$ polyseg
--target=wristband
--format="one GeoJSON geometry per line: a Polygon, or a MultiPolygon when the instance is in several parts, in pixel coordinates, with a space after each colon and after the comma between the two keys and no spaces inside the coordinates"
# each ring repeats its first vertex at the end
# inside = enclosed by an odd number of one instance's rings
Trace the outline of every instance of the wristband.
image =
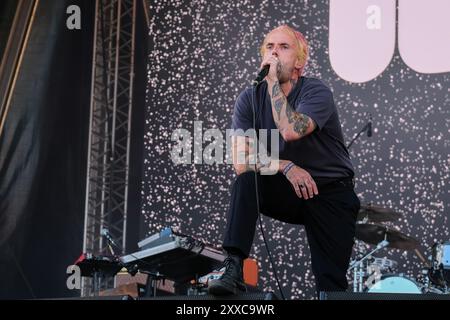
{"type": "Polygon", "coordinates": [[[285,175],[286,175],[291,168],[295,165],[293,162],[290,162],[284,169],[282,173],[285,175]]]}

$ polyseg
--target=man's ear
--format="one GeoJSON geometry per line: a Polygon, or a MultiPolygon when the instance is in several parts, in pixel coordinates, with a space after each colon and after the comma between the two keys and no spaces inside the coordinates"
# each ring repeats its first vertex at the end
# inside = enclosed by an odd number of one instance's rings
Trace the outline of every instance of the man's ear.
{"type": "Polygon", "coordinates": [[[296,70],[297,69],[301,69],[303,65],[302,64],[300,60],[300,59],[297,58],[295,65],[296,70]]]}

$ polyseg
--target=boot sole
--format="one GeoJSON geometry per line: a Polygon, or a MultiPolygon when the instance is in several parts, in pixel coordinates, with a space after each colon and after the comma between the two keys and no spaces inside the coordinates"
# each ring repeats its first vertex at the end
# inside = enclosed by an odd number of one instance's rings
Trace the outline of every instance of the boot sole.
{"type": "Polygon", "coordinates": [[[214,295],[220,296],[227,295],[235,295],[239,293],[246,292],[246,288],[245,284],[241,283],[235,282],[234,286],[230,286],[225,284],[219,280],[212,280],[209,285],[208,288],[208,293],[214,295]]]}

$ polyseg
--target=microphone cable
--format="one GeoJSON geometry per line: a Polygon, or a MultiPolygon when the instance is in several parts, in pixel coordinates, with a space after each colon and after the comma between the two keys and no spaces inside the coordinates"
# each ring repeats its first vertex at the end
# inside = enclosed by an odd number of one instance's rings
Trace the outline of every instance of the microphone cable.
{"type": "MultiPolygon", "coordinates": [[[[257,209],[257,213],[259,224],[260,231],[262,235],[265,246],[269,259],[270,264],[273,271],[276,282],[280,293],[282,298],[282,300],[286,300],[281,287],[278,277],[276,268],[270,252],[263,228],[260,210],[259,198],[258,181],[257,177],[258,173],[257,166],[258,158],[256,153],[256,159],[254,167],[255,189],[256,201],[257,209]]],[[[255,102],[255,98],[258,86],[262,82],[260,82],[255,85],[251,95],[251,102],[253,114],[253,128],[255,131],[255,140],[257,138],[256,131],[256,117],[255,102]]],[[[256,141],[255,142],[256,150],[258,149],[259,143],[260,142],[256,141]]]]}

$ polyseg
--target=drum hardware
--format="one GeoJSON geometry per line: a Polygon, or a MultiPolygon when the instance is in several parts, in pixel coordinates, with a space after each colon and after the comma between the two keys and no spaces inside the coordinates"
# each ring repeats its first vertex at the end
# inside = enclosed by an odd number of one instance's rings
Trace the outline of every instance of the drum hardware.
{"type": "Polygon", "coordinates": [[[416,248],[415,250],[414,248],[414,253],[418,256],[421,261],[427,268],[431,268],[431,266],[429,262],[424,258],[420,251],[416,248]]]}
{"type": "Polygon", "coordinates": [[[355,239],[362,241],[357,243],[357,256],[350,264],[348,271],[353,272],[353,292],[385,293],[444,294],[450,294],[450,241],[437,243],[430,248],[431,254],[427,260],[419,250],[420,245],[419,241],[398,231],[377,223],[387,221],[394,221],[400,218],[401,214],[390,209],[370,204],[362,205],[357,217],[357,222],[355,230],[355,239]],[[423,269],[417,279],[412,279],[400,273],[392,273],[397,266],[397,262],[384,258],[377,258],[372,255],[384,248],[390,248],[413,251],[423,265],[423,269]],[[362,243],[373,244],[377,247],[366,254],[362,243]]]}
{"type": "MultiPolygon", "coordinates": [[[[450,294],[450,242],[438,243],[434,244],[430,250],[432,253],[428,263],[417,247],[413,250],[422,262],[424,266],[416,280],[399,273],[392,273],[392,269],[396,267],[397,263],[395,261],[383,258],[377,258],[372,255],[383,248],[396,247],[400,243],[402,248],[412,248],[414,243],[409,243],[410,239],[408,237],[405,246],[405,239],[401,238],[403,242],[398,242],[393,245],[388,241],[389,233],[385,233],[385,239],[379,243],[375,249],[358,259],[355,259],[350,265],[349,271],[353,271],[353,292],[381,293],[399,293],[422,294],[450,294]],[[386,273],[387,269],[391,273],[386,273]]],[[[366,227],[361,227],[366,231],[366,227]]],[[[373,229],[378,231],[378,228],[373,229]]]]}
{"type": "Polygon", "coordinates": [[[432,283],[442,288],[445,292],[449,292],[450,282],[450,241],[446,242],[440,243],[435,243],[432,247],[432,253],[430,259],[430,264],[428,276],[432,283]]]}
{"type": "Polygon", "coordinates": [[[444,294],[446,293],[445,289],[440,288],[436,287],[430,280],[429,273],[429,267],[422,269],[420,273],[420,279],[417,280],[417,282],[422,284],[422,292],[425,294],[429,293],[436,294],[444,294]]]}
{"type": "Polygon", "coordinates": [[[391,273],[393,273],[396,268],[398,264],[396,261],[390,259],[374,257],[373,261],[371,263],[372,266],[377,266],[378,268],[381,272],[388,271],[391,273]]]}
{"type": "Polygon", "coordinates": [[[388,240],[388,247],[393,248],[407,250],[414,250],[419,246],[419,242],[415,239],[404,234],[397,230],[391,229],[386,226],[375,224],[360,223],[356,225],[356,238],[370,244],[378,244],[384,240],[388,240]]]}
{"type": "Polygon", "coordinates": [[[378,285],[372,290],[393,290],[390,286],[397,286],[401,290],[411,292],[419,291],[418,286],[415,282],[400,275],[391,275],[389,280],[382,272],[387,270],[392,271],[397,266],[396,262],[392,260],[373,257],[373,254],[386,247],[407,250],[416,250],[420,243],[415,239],[404,234],[399,231],[391,229],[386,226],[376,224],[364,223],[368,220],[385,221],[393,221],[400,215],[389,209],[383,208],[377,206],[370,205],[364,207],[359,217],[362,217],[363,223],[356,224],[355,233],[355,238],[366,243],[375,244],[376,248],[351,263],[348,270],[353,272],[353,292],[360,292],[367,291],[369,286],[378,285]],[[369,259],[373,260],[370,266],[367,263],[369,259]],[[368,277],[367,281],[363,281],[366,276],[368,277]]]}
{"type": "Polygon", "coordinates": [[[421,273],[423,280],[422,280],[424,287],[425,288],[431,287],[430,286],[430,281],[428,275],[429,269],[427,268],[428,269],[423,269],[422,268],[421,273]]]}
{"type": "Polygon", "coordinates": [[[438,243],[434,244],[432,248],[433,260],[433,267],[436,268],[440,268],[446,270],[450,270],[450,241],[448,242],[442,243],[438,243]]]}
{"type": "MultiPolygon", "coordinates": [[[[378,245],[375,249],[352,262],[348,270],[353,272],[353,292],[362,292],[364,285],[364,276],[370,276],[371,269],[374,269],[375,274],[379,275],[384,265],[377,263],[377,259],[371,255],[384,248],[390,246],[398,246],[396,241],[393,237],[393,232],[382,226],[368,224],[369,221],[375,222],[392,221],[399,219],[401,214],[391,209],[382,207],[371,203],[362,204],[357,216],[357,221],[361,222],[356,225],[356,238],[365,242],[378,245]],[[375,259],[373,264],[369,266],[368,263],[369,259],[375,259]],[[390,243],[394,240],[393,244],[390,243]]],[[[362,250],[358,250],[358,252],[362,252],[362,250]]]]}
{"type": "Polygon", "coordinates": [[[353,292],[363,292],[364,276],[365,276],[367,272],[365,271],[364,264],[363,264],[367,259],[371,258],[374,253],[388,246],[390,241],[384,240],[379,243],[378,244],[376,248],[358,260],[353,261],[350,265],[348,271],[352,271],[353,269],[353,292]]]}

